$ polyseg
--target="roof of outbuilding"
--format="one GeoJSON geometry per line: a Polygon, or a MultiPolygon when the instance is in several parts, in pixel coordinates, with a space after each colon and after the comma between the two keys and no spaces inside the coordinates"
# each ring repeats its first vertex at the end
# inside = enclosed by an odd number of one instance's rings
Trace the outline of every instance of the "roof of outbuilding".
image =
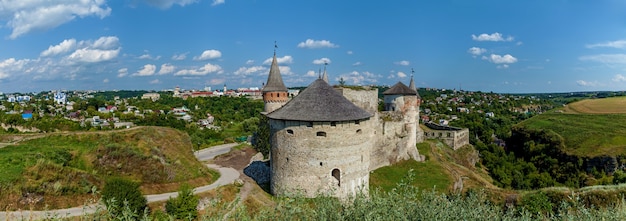
{"type": "Polygon", "coordinates": [[[276,55],[274,52],[274,54],[267,81],[266,85],[263,87],[262,92],[287,91],[289,91],[288,90],[284,84],[280,73],[278,64],[277,63],[276,55]]]}
{"type": "Polygon", "coordinates": [[[384,92],[382,93],[385,95],[417,95],[417,91],[412,89],[408,87],[404,84],[401,82],[399,82],[384,92]]]}
{"type": "Polygon", "coordinates": [[[266,115],[271,119],[302,121],[324,122],[337,121],[346,121],[366,119],[373,115],[355,105],[338,92],[331,86],[322,79],[317,79],[290,101],[282,107],[266,115]]]}

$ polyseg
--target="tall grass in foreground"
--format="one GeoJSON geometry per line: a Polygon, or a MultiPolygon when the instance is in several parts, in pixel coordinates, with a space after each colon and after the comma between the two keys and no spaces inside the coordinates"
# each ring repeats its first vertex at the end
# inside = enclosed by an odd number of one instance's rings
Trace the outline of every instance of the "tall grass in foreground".
{"type": "MultiPolygon", "coordinates": [[[[402,181],[396,188],[386,192],[375,190],[368,196],[360,195],[346,201],[342,201],[329,197],[321,197],[310,199],[299,197],[284,197],[276,198],[275,206],[263,208],[259,212],[249,213],[244,204],[240,203],[236,200],[228,205],[220,207],[218,212],[204,213],[209,215],[200,216],[195,220],[333,220],[474,220],[626,220],[626,201],[622,200],[612,206],[605,208],[598,208],[588,207],[575,195],[571,195],[569,201],[564,201],[558,205],[552,205],[554,209],[547,211],[535,210],[531,212],[520,206],[507,207],[492,203],[483,191],[470,191],[462,195],[448,195],[429,190],[423,191],[402,181]]],[[[131,215],[126,212],[123,217],[115,217],[105,211],[97,215],[86,215],[76,220],[173,220],[173,217],[162,213],[155,213],[151,216],[143,216],[131,215]]],[[[208,208],[212,211],[216,208],[208,208]]]]}

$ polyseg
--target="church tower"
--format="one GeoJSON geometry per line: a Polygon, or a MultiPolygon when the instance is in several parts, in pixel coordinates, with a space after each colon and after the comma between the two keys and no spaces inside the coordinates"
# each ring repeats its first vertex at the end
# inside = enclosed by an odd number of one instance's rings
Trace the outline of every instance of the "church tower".
{"type": "Polygon", "coordinates": [[[278,109],[287,103],[288,99],[288,90],[285,86],[282,79],[276,57],[276,52],[275,50],[269,73],[267,81],[265,85],[262,90],[262,95],[264,103],[265,103],[264,110],[265,113],[270,113],[277,109],[278,109]]]}

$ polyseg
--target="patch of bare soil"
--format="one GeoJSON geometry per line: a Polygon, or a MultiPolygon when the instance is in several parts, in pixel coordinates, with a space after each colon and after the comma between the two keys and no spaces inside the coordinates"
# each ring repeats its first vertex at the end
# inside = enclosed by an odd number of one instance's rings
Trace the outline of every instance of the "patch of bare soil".
{"type": "Polygon", "coordinates": [[[243,174],[243,169],[250,163],[250,159],[258,152],[252,148],[246,147],[248,148],[235,149],[228,153],[215,157],[212,162],[223,167],[230,167],[235,169],[239,171],[243,174]]]}

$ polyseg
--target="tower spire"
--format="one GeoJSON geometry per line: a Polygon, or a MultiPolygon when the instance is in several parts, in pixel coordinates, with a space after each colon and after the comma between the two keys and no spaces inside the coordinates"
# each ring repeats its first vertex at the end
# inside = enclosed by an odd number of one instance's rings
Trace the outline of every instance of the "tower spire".
{"type": "Polygon", "coordinates": [[[417,93],[417,91],[413,77],[414,75],[414,70],[415,69],[411,68],[411,76],[409,88],[416,91],[417,93]]]}
{"type": "Polygon", "coordinates": [[[287,102],[288,98],[287,94],[288,90],[283,81],[282,77],[280,73],[279,66],[277,62],[276,53],[277,45],[275,41],[274,48],[274,53],[267,81],[264,86],[262,90],[263,99],[265,103],[265,112],[269,113],[281,107],[287,102]]]}
{"type": "Polygon", "coordinates": [[[328,80],[328,75],[326,70],[326,66],[329,64],[326,62],[324,64],[324,72],[322,78],[326,83],[330,82],[328,80]]]}

